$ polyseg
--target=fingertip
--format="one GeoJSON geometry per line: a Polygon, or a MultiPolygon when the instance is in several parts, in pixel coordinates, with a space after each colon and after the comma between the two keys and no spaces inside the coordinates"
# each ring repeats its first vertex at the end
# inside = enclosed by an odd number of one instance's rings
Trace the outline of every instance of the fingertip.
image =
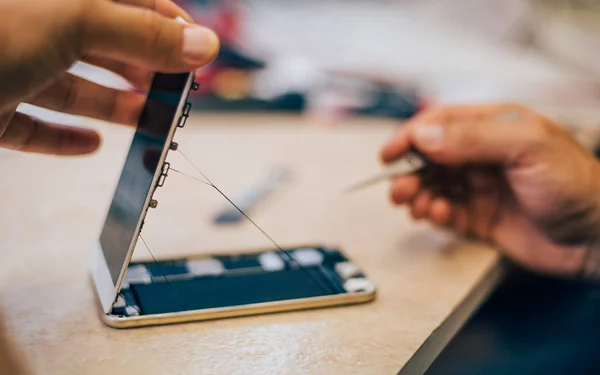
{"type": "Polygon", "coordinates": [[[415,206],[414,202],[413,202],[410,207],[410,215],[414,221],[418,221],[422,219],[422,217],[421,216],[417,216],[415,212],[415,206]]]}
{"type": "Polygon", "coordinates": [[[390,162],[397,153],[399,148],[396,144],[395,139],[389,139],[382,147],[379,154],[380,158],[381,161],[385,163],[390,162]]]}
{"type": "Polygon", "coordinates": [[[218,37],[214,31],[208,28],[196,25],[185,26],[183,32],[183,54],[187,63],[196,68],[199,68],[213,61],[216,57],[220,48],[220,42],[218,37]]]}
{"type": "Polygon", "coordinates": [[[81,133],[81,139],[80,146],[81,154],[90,154],[96,152],[100,148],[103,141],[102,137],[100,135],[97,131],[89,129],[85,129],[85,131],[81,133]]]}
{"type": "Polygon", "coordinates": [[[216,32],[212,29],[208,29],[210,32],[212,40],[213,49],[211,53],[209,55],[209,59],[207,63],[212,62],[217,56],[220,50],[220,39],[216,32]]]}
{"type": "Polygon", "coordinates": [[[96,134],[97,140],[97,149],[99,149],[103,146],[104,140],[103,136],[98,132],[96,131],[93,132],[96,134]]]}
{"type": "Polygon", "coordinates": [[[437,225],[445,225],[449,222],[451,214],[451,206],[450,202],[445,199],[441,198],[435,198],[431,203],[429,207],[429,216],[431,221],[437,225]]]}
{"type": "Polygon", "coordinates": [[[102,142],[102,139],[99,133],[91,129],[74,128],[64,127],[61,131],[61,142],[59,152],[60,155],[84,155],[93,153],[99,149],[102,142]]]}
{"type": "Polygon", "coordinates": [[[466,234],[468,230],[468,217],[466,209],[462,206],[454,207],[453,214],[454,220],[453,225],[454,229],[458,231],[459,233],[466,234]]]}
{"type": "Polygon", "coordinates": [[[380,153],[380,159],[382,163],[386,164],[391,162],[400,157],[403,152],[402,147],[399,147],[397,144],[393,143],[389,143],[383,147],[380,153]]]}
{"type": "Polygon", "coordinates": [[[409,175],[396,178],[393,182],[390,191],[390,195],[393,202],[397,204],[402,204],[410,201],[417,195],[420,184],[420,178],[416,175],[409,175]]]}
{"type": "Polygon", "coordinates": [[[419,193],[413,201],[411,208],[411,212],[414,219],[418,220],[423,218],[427,215],[431,194],[429,191],[424,191],[419,193]]]}
{"type": "Polygon", "coordinates": [[[383,163],[388,163],[393,161],[398,158],[409,150],[410,144],[408,135],[409,129],[408,131],[407,127],[405,123],[398,131],[390,140],[382,146],[380,153],[380,158],[383,163]]]}
{"type": "Polygon", "coordinates": [[[176,19],[176,21],[187,26],[184,28],[183,49],[184,54],[187,59],[191,59],[193,64],[201,63],[205,65],[212,61],[217,55],[220,48],[220,42],[216,33],[212,30],[206,27],[194,23],[191,17],[186,13],[184,14],[180,14],[176,19]]]}

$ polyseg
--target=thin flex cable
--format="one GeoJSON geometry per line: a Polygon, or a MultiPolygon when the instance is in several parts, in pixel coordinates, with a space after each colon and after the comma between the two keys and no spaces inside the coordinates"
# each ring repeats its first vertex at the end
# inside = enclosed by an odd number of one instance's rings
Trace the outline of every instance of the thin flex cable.
{"type": "Polygon", "coordinates": [[[204,184],[208,186],[212,187],[214,186],[210,183],[193,176],[185,173],[177,169],[171,167],[170,170],[188,178],[195,180],[204,184]]]}
{"type": "Polygon", "coordinates": [[[183,300],[175,290],[171,282],[168,278],[166,274],[163,270],[147,243],[141,233],[140,233],[139,237],[142,241],[148,252],[151,256],[152,257],[155,264],[159,270],[159,271],[167,283],[180,304],[181,308],[185,310],[185,305],[183,300]]]}
{"type": "Polygon", "coordinates": [[[259,231],[277,248],[277,252],[281,258],[283,258],[293,265],[297,268],[302,270],[320,285],[321,288],[325,291],[329,291],[330,289],[323,281],[316,277],[303,267],[292,257],[268,234],[251,218],[241,209],[225,194],[187,157],[183,153],[180,148],[178,151],[181,155],[204,179],[204,180],[199,179],[172,168],[171,170],[184,176],[205,184],[212,187],[238,211],[242,215],[259,231]]]}

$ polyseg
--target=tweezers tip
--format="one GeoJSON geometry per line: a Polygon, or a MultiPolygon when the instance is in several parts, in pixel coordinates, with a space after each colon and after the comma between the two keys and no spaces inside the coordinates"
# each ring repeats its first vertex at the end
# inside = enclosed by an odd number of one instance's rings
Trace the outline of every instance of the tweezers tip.
{"type": "Polygon", "coordinates": [[[361,185],[354,185],[344,188],[341,192],[342,195],[346,195],[351,194],[360,190],[365,187],[363,184],[359,184],[361,185]]]}

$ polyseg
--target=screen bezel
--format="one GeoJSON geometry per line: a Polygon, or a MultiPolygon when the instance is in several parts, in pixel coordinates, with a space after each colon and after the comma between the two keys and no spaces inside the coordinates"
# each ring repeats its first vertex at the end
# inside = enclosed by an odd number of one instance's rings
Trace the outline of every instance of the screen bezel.
{"type": "MultiPolygon", "coordinates": [[[[92,258],[91,265],[93,282],[104,313],[107,314],[111,311],[113,303],[116,299],[135,248],[141,229],[141,227],[147,213],[152,197],[157,186],[162,173],[162,168],[164,164],[173,138],[184,109],[189,94],[194,82],[195,76],[193,72],[188,75],[185,87],[182,93],[162,151],[160,157],[157,167],[152,179],[151,186],[145,198],[144,208],[137,222],[133,237],[127,250],[125,261],[122,265],[116,285],[113,283],[110,271],[99,238],[97,240],[92,251],[92,258]]],[[[148,92],[152,92],[152,86],[148,92]]]]}

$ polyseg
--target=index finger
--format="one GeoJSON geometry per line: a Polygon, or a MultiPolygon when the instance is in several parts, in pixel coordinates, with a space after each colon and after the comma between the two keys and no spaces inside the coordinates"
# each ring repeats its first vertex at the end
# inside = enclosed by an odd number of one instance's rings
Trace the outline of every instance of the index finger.
{"type": "Polygon", "coordinates": [[[388,163],[393,161],[401,156],[406,153],[409,149],[411,145],[410,140],[410,131],[408,128],[408,123],[402,126],[393,136],[386,144],[383,148],[380,153],[381,158],[384,163],[388,163]]]}
{"type": "Polygon", "coordinates": [[[410,128],[412,123],[434,122],[438,123],[444,121],[448,114],[443,108],[435,108],[437,109],[432,109],[419,114],[404,123],[401,128],[397,131],[381,150],[380,157],[385,164],[393,161],[408,152],[411,146],[410,134],[411,134],[410,128]]]}
{"type": "Polygon", "coordinates": [[[523,108],[517,105],[511,104],[483,104],[481,105],[462,105],[433,108],[418,115],[405,123],[402,127],[386,144],[382,149],[381,154],[381,159],[386,163],[392,162],[407,152],[411,146],[411,134],[410,127],[416,124],[435,124],[446,125],[453,122],[463,122],[484,121],[488,122],[499,115],[512,112],[523,112],[523,108]]]}

